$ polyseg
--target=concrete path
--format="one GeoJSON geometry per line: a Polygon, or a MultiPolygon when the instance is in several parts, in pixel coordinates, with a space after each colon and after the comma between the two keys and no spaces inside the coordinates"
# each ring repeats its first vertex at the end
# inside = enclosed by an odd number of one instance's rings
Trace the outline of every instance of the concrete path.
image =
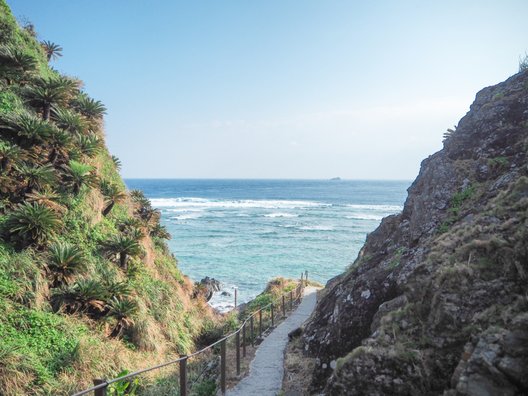
{"type": "Polygon", "coordinates": [[[284,351],[288,341],[288,333],[301,326],[304,322],[311,314],[314,309],[316,302],[316,288],[312,287],[306,287],[304,293],[304,298],[296,310],[265,338],[263,342],[259,345],[254,358],[250,365],[249,375],[243,379],[233,388],[225,393],[229,396],[276,396],[281,389],[284,372],[284,351]]]}

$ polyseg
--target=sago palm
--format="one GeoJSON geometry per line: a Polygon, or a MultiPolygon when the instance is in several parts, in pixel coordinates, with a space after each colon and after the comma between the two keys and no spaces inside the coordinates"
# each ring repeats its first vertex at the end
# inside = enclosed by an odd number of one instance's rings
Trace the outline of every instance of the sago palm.
{"type": "Polygon", "coordinates": [[[109,303],[109,309],[108,315],[115,319],[116,323],[109,337],[120,337],[124,331],[134,324],[133,316],[138,312],[138,306],[136,302],[130,299],[123,299],[113,298],[109,303]]]}
{"type": "Polygon", "coordinates": [[[26,184],[25,188],[27,193],[35,189],[39,190],[43,189],[47,186],[54,184],[56,182],[57,178],[54,167],[50,164],[48,164],[41,166],[36,166],[25,164],[23,164],[16,167],[16,169],[26,184]]]}
{"type": "Polygon", "coordinates": [[[113,155],[111,157],[112,161],[114,164],[116,169],[119,171],[121,170],[122,164],[120,160],[117,156],[113,155]]]}
{"type": "Polygon", "coordinates": [[[63,76],[56,76],[58,77],[41,78],[36,81],[35,85],[27,88],[24,93],[30,102],[42,110],[42,118],[47,121],[50,117],[51,107],[57,105],[61,106],[67,103],[79,86],[79,82],[63,76]]]}
{"type": "Polygon", "coordinates": [[[69,286],[64,286],[53,291],[51,300],[52,306],[56,311],[62,309],[67,313],[83,312],[95,317],[100,317],[107,311],[106,300],[108,296],[102,284],[95,280],[89,280],[81,279],[69,286]]]}
{"type": "Polygon", "coordinates": [[[87,164],[73,160],[70,160],[68,164],[65,168],[66,174],[67,184],[71,187],[73,194],[77,195],[80,191],[83,186],[93,186],[96,180],[93,167],[87,164]]]}
{"type": "Polygon", "coordinates": [[[61,225],[61,221],[56,213],[50,209],[37,203],[23,203],[7,216],[6,220],[2,226],[3,233],[7,238],[15,243],[17,247],[22,248],[32,245],[39,247],[45,244],[52,237],[56,234],[61,225]]]}
{"type": "Polygon", "coordinates": [[[86,123],[83,119],[79,114],[72,111],[64,108],[55,107],[52,109],[52,113],[51,117],[57,126],[62,129],[71,133],[81,134],[85,132],[87,127],[86,123]]]}
{"type": "Polygon", "coordinates": [[[62,204],[60,202],[61,197],[56,193],[50,189],[45,189],[41,192],[37,191],[26,194],[26,198],[28,202],[32,202],[37,203],[50,209],[54,211],[59,214],[63,214],[66,210],[66,207],[62,204]]]}
{"type": "Polygon", "coordinates": [[[103,283],[104,288],[107,292],[110,299],[117,298],[129,297],[132,291],[131,286],[127,282],[123,281],[108,280],[103,283]]]}
{"type": "Polygon", "coordinates": [[[150,231],[150,235],[161,239],[167,239],[167,240],[171,239],[171,235],[170,234],[165,226],[159,224],[155,224],[150,231]]]}
{"type": "Polygon", "coordinates": [[[62,52],[63,48],[61,46],[50,41],[43,41],[41,44],[43,48],[47,58],[48,62],[53,59],[57,59],[57,58],[62,56],[62,52]]]}
{"type": "Polygon", "coordinates": [[[15,144],[11,144],[7,142],[2,141],[0,144],[0,168],[4,174],[7,174],[11,169],[13,165],[16,165],[25,158],[25,154],[21,148],[15,144]]]}
{"type": "Polygon", "coordinates": [[[72,148],[72,135],[58,128],[54,128],[48,139],[47,138],[46,143],[49,149],[48,161],[53,164],[64,163],[68,159],[70,151],[72,148]]]}
{"type": "Polygon", "coordinates": [[[33,145],[44,141],[49,137],[52,132],[53,128],[48,122],[42,120],[27,112],[23,112],[18,114],[10,114],[0,120],[0,126],[5,129],[14,132],[17,136],[21,138],[20,140],[28,145],[33,145]]]}
{"type": "Polygon", "coordinates": [[[91,98],[83,92],[76,98],[73,104],[76,109],[84,116],[91,120],[96,120],[102,118],[105,113],[106,115],[106,108],[102,102],[98,100],[91,98]]]}
{"type": "Polygon", "coordinates": [[[103,145],[100,139],[97,135],[91,133],[87,135],[77,135],[76,140],[77,146],[79,153],[91,158],[95,157],[102,149],[103,145]]]}
{"type": "Polygon", "coordinates": [[[20,49],[12,46],[2,45],[0,48],[0,76],[4,78],[9,85],[14,80],[20,82],[27,82],[34,73],[37,67],[38,63],[35,57],[20,49]]]}
{"type": "Polygon", "coordinates": [[[128,261],[129,257],[134,257],[138,256],[142,254],[142,249],[138,241],[128,236],[122,235],[118,235],[103,243],[103,249],[109,257],[114,258],[119,262],[119,266],[126,271],[128,267],[128,261]]]}
{"type": "Polygon", "coordinates": [[[106,199],[105,207],[102,212],[103,216],[107,216],[113,208],[115,204],[119,203],[124,202],[127,196],[125,192],[117,185],[113,183],[110,183],[103,181],[100,186],[102,192],[106,199]]]}
{"type": "Polygon", "coordinates": [[[72,244],[64,242],[54,242],[49,248],[49,258],[48,269],[49,269],[52,282],[52,287],[58,287],[62,285],[68,285],[73,280],[74,276],[86,268],[85,258],[80,248],[72,244]]]}

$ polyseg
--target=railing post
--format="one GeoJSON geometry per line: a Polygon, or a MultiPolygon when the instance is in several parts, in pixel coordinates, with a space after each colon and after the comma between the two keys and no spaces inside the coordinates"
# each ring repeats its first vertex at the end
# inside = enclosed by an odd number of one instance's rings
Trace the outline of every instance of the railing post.
{"type": "Polygon", "coordinates": [[[234,291],[234,307],[236,310],[237,306],[237,297],[238,291],[237,293],[237,288],[235,288],[234,291]]]}
{"type": "Polygon", "coordinates": [[[224,338],[221,343],[221,390],[222,394],[225,394],[226,390],[226,341],[224,338]]]}
{"type": "Polygon", "coordinates": [[[262,337],[262,307],[259,311],[259,336],[262,337]]]}
{"type": "MultiPolygon", "coordinates": [[[[107,394],[107,386],[103,387],[94,391],[94,396],[106,396],[107,394]]],[[[102,379],[94,379],[93,382],[94,386],[100,385],[101,384],[106,383],[106,380],[102,379]]]]}
{"type": "Polygon", "coordinates": [[[185,355],[181,355],[180,358],[184,358],[179,362],[180,380],[180,396],[187,396],[187,356],[185,355]]]}
{"type": "Polygon", "coordinates": [[[254,319],[253,314],[250,318],[250,331],[251,343],[253,347],[254,345],[254,319]]]}
{"type": "Polygon", "coordinates": [[[300,283],[302,286],[303,282],[303,273],[301,273],[300,283]]]}
{"type": "Polygon", "coordinates": [[[305,274],[305,280],[307,287],[308,285],[308,272],[306,269],[305,274]]]}
{"type": "Polygon", "coordinates": [[[271,303],[271,325],[273,329],[274,326],[274,305],[275,304],[271,303]]]}
{"type": "Polygon", "coordinates": [[[290,294],[290,311],[293,310],[293,292],[291,289],[290,294]]]}
{"type": "Polygon", "coordinates": [[[236,334],[235,338],[236,344],[236,369],[237,375],[240,375],[240,332],[239,330],[236,334]]]}
{"type": "Polygon", "coordinates": [[[286,316],[286,312],[285,299],[284,293],[282,296],[282,308],[283,318],[287,317],[286,316]]]}
{"type": "Polygon", "coordinates": [[[246,357],[246,339],[247,341],[246,332],[246,323],[244,323],[242,330],[242,345],[243,357],[246,357]]]}

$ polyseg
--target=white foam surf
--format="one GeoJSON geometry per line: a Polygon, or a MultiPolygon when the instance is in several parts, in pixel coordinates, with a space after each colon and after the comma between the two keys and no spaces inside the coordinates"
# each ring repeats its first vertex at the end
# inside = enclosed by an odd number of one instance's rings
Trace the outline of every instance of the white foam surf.
{"type": "Polygon", "coordinates": [[[321,207],[330,206],[330,204],[312,201],[292,200],[210,200],[201,198],[187,197],[180,197],[178,198],[154,198],[150,199],[153,206],[157,208],[165,208],[173,210],[204,209],[228,209],[249,208],[272,209],[294,209],[312,207],[321,207]]]}
{"type": "Polygon", "coordinates": [[[280,213],[275,213],[265,214],[264,217],[273,218],[294,218],[299,216],[297,214],[285,213],[278,212],[280,213]]]}
{"type": "Polygon", "coordinates": [[[354,209],[365,210],[377,211],[393,213],[403,210],[403,206],[395,205],[370,205],[352,204],[348,204],[344,206],[354,209]]]}

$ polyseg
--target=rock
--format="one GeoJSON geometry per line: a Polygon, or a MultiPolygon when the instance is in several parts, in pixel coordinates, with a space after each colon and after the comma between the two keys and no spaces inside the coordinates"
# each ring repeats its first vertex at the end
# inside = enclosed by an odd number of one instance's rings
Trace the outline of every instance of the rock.
{"type": "Polygon", "coordinates": [[[232,294],[226,291],[222,291],[221,296],[227,297],[231,297],[232,295],[232,294]]]}
{"type": "Polygon", "coordinates": [[[217,292],[221,290],[221,284],[218,280],[208,277],[204,277],[200,282],[196,282],[194,291],[193,296],[195,298],[199,295],[203,295],[207,302],[212,298],[214,292],[217,292]]]}
{"type": "Polygon", "coordinates": [[[288,333],[288,337],[290,341],[295,338],[299,337],[302,333],[302,329],[303,328],[299,327],[288,333]]]}
{"type": "Polygon", "coordinates": [[[355,262],[348,271],[330,280],[302,334],[305,352],[317,360],[310,389],[314,394],[401,395],[528,395],[528,303],[525,297],[528,293],[528,252],[526,248],[528,215],[528,71],[524,71],[497,85],[480,90],[469,111],[460,121],[455,131],[445,140],[443,149],[423,161],[417,178],[410,187],[402,213],[384,218],[379,227],[369,235],[355,262]]]}

